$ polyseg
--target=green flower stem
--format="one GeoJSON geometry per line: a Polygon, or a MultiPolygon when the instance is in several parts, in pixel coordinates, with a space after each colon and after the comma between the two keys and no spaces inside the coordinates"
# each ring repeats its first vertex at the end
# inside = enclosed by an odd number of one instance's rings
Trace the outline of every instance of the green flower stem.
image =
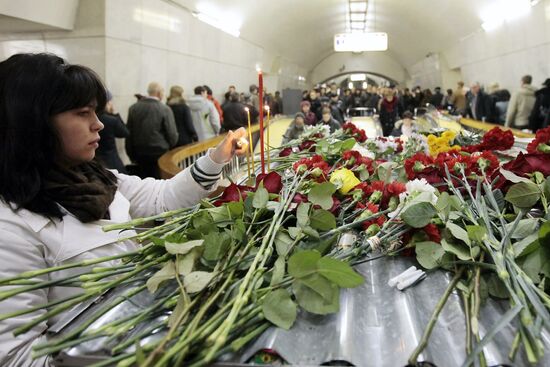
{"type": "MultiPolygon", "coordinates": [[[[47,343],[35,346],[33,354],[35,358],[38,357],[49,354],[54,350],[58,350],[63,349],[59,346],[71,342],[71,339],[76,338],[98,319],[116,306],[144,290],[148,287],[144,283],[144,285],[134,288],[125,294],[117,297],[110,303],[102,307],[92,316],[88,318],[84,322],[60,339],[56,339],[54,343],[47,343]]],[[[83,337],[87,339],[87,336],[83,337]]]]}
{"type": "Polygon", "coordinates": [[[39,289],[46,288],[57,285],[64,282],[69,281],[75,280],[79,278],[79,275],[74,275],[69,277],[60,279],[56,279],[44,282],[40,282],[32,285],[20,287],[6,291],[0,292],[0,302],[21,293],[24,293],[39,289]]]}
{"type": "Polygon", "coordinates": [[[80,294],[73,295],[69,297],[36,306],[31,308],[19,310],[14,312],[0,315],[0,321],[30,313],[32,313],[44,309],[50,308],[59,304],[61,304],[81,296],[83,295],[79,293],[80,294]]]}
{"type": "Polygon", "coordinates": [[[100,287],[88,289],[85,293],[69,302],[60,305],[28,323],[14,330],[13,334],[16,336],[26,332],[30,330],[37,325],[62,312],[75,306],[80,303],[97,296],[103,293],[113,287],[120,284],[125,280],[130,279],[141,272],[167,259],[168,257],[164,256],[155,260],[148,264],[139,266],[133,271],[100,287]]]}
{"type": "Polygon", "coordinates": [[[160,324],[154,324],[141,332],[139,334],[135,335],[114,347],[112,351],[113,356],[118,354],[128,347],[135,344],[138,341],[150,335],[154,332],[162,328],[167,326],[166,322],[160,324]]]}
{"type": "Polygon", "coordinates": [[[470,300],[469,295],[465,292],[461,291],[462,299],[464,307],[466,326],[466,345],[465,347],[467,356],[471,353],[472,347],[472,343],[471,336],[472,334],[470,308],[470,300]]]}
{"type": "MultiPolygon", "coordinates": [[[[481,341],[478,324],[480,309],[481,299],[480,292],[480,288],[481,268],[477,267],[475,270],[474,283],[474,303],[472,308],[472,312],[473,322],[475,323],[475,327],[473,331],[477,344],[481,341]]],[[[486,357],[482,349],[479,355],[479,367],[487,367],[486,357]]],[[[484,254],[482,253],[480,258],[480,262],[483,262],[484,254]]]]}
{"type": "Polygon", "coordinates": [[[460,279],[465,269],[463,266],[455,274],[445,291],[443,295],[437,304],[419,343],[409,358],[408,363],[411,365],[416,365],[419,356],[425,348],[427,346],[428,340],[435,325],[439,315],[447,301],[448,298],[456,286],[460,279]]]}
{"type": "Polygon", "coordinates": [[[42,275],[51,273],[63,270],[81,267],[85,267],[105,262],[127,258],[134,256],[139,255],[148,248],[153,245],[147,245],[138,250],[121,254],[110,256],[86,260],[74,263],[66,264],[49,268],[30,271],[25,272],[18,275],[14,277],[6,278],[0,280],[0,285],[8,283],[15,280],[28,279],[35,278],[42,275]]]}
{"type": "Polygon", "coordinates": [[[342,232],[349,229],[354,227],[366,221],[369,221],[389,212],[390,210],[388,209],[374,214],[368,217],[355,221],[351,223],[347,224],[341,226],[324,233],[320,236],[323,239],[342,232]]]}
{"type": "Polygon", "coordinates": [[[109,225],[102,227],[102,231],[106,232],[117,230],[132,229],[137,226],[143,225],[154,220],[177,216],[177,215],[188,212],[195,209],[193,208],[185,208],[169,211],[152,216],[143,218],[139,218],[125,223],[109,225]]]}

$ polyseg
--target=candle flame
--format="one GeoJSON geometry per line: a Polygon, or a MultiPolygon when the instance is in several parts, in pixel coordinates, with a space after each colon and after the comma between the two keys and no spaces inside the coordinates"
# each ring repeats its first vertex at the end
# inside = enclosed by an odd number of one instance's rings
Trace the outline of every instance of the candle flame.
{"type": "Polygon", "coordinates": [[[265,105],[264,108],[265,110],[269,111],[270,109],[269,105],[265,105]]]}
{"type": "Polygon", "coordinates": [[[246,107],[243,109],[247,112],[249,112],[249,108],[247,107],[246,107]]]}

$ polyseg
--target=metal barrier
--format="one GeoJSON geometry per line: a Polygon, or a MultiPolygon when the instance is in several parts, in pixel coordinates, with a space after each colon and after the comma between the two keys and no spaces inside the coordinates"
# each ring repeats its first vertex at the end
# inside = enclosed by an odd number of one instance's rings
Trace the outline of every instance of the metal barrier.
{"type": "MultiPolygon", "coordinates": [[[[209,149],[215,147],[224,139],[226,134],[222,134],[214,138],[184,146],[173,149],[161,156],[158,161],[159,169],[161,178],[168,179],[174,176],[181,171],[190,166],[199,158],[205,155],[209,149]]],[[[230,163],[225,166],[222,172],[222,177],[225,178],[230,177],[238,173],[240,166],[246,158],[235,157],[230,163]]],[[[251,132],[254,136],[259,134],[259,124],[251,125],[251,132]]],[[[275,119],[270,122],[273,123],[275,119]]]]}

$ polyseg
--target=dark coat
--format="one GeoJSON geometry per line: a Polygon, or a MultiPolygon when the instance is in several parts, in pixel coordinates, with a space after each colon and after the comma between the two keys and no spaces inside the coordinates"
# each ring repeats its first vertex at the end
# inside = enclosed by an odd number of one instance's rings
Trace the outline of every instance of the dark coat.
{"type": "Polygon", "coordinates": [[[190,144],[196,141],[198,141],[198,137],[195,128],[193,124],[191,113],[189,107],[184,103],[177,103],[173,104],[168,104],[173,113],[178,133],[178,140],[175,146],[181,146],[190,144]]]}
{"type": "Polygon", "coordinates": [[[245,106],[239,102],[229,102],[224,105],[223,109],[224,121],[222,126],[222,130],[227,131],[231,130],[235,130],[241,127],[247,127],[247,123],[248,119],[247,114],[245,110],[245,106]]]}
{"type": "Polygon", "coordinates": [[[131,106],[129,110],[127,125],[131,135],[126,139],[126,149],[129,156],[133,161],[138,156],[158,157],[176,145],[178,141],[178,133],[173,114],[171,109],[156,99],[146,97],[131,106]]]}
{"type": "Polygon", "coordinates": [[[529,118],[529,124],[530,128],[535,132],[539,129],[544,128],[549,126],[550,120],[550,87],[544,87],[536,92],[535,95],[536,101],[529,118]]]}
{"type": "Polygon", "coordinates": [[[495,122],[499,119],[496,116],[494,102],[493,104],[493,99],[483,92],[479,91],[475,106],[474,105],[475,111],[472,111],[472,107],[471,104],[474,99],[474,95],[470,93],[467,96],[468,102],[466,110],[466,116],[477,119],[479,121],[491,122],[495,122]]]}
{"type": "Polygon", "coordinates": [[[440,107],[441,106],[444,95],[440,92],[437,92],[433,94],[430,99],[430,104],[436,107],[440,107]]]}
{"type": "Polygon", "coordinates": [[[125,167],[118,154],[115,138],[127,138],[129,135],[129,131],[123,121],[119,114],[111,114],[103,111],[98,117],[100,121],[104,124],[104,128],[99,133],[100,137],[99,146],[96,151],[96,155],[99,161],[106,167],[110,169],[115,169],[122,173],[126,173],[125,167]]]}

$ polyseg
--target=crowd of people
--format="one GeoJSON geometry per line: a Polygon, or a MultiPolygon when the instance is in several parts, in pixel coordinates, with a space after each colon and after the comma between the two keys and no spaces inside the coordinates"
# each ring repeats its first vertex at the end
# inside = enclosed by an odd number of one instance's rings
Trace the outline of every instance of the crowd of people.
{"type": "MultiPolygon", "coordinates": [[[[248,93],[239,93],[234,86],[230,86],[224,96],[224,100],[221,104],[213,95],[212,89],[206,85],[194,87],[192,96],[185,100],[183,87],[175,85],[171,87],[165,103],[164,89],[159,83],[151,82],[148,86],[146,95],[136,94],[137,101],[129,109],[126,124],[115,110],[110,92],[106,95],[108,100],[105,110],[98,117],[105,127],[100,133],[101,138],[97,154],[98,159],[108,168],[116,169],[122,173],[128,173],[117,151],[115,138],[126,138],[125,147],[129,158],[134,164],[134,173],[142,178],[149,177],[160,178],[157,160],[170,149],[215,137],[221,133],[247,126],[249,115],[252,124],[256,123],[259,117],[260,105],[257,86],[251,85],[248,93]]],[[[269,106],[271,112],[274,116],[282,113],[282,99],[279,91],[275,95],[265,94],[263,104],[269,106]]]]}
{"type": "MultiPolygon", "coordinates": [[[[444,110],[452,114],[520,129],[536,130],[548,126],[550,117],[550,78],[545,80],[540,89],[533,87],[531,76],[527,75],[520,78],[519,89],[512,94],[495,83],[485,88],[475,81],[467,88],[463,82],[458,82],[455,89],[447,89],[444,94],[439,86],[432,89],[419,87],[398,89],[395,85],[381,86],[369,85],[365,88],[342,89],[335,83],[303,91],[300,108],[283,137],[283,143],[296,138],[304,131],[304,126],[327,125],[332,132],[339,128],[349,116],[350,109],[366,108],[380,120],[384,136],[402,134],[404,130],[411,133],[414,129],[413,116],[429,106],[444,110]]],[[[185,100],[183,88],[177,85],[171,87],[165,104],[164,90],[160,84],[153,82],[148,85],[147,96],[136,94],[137,102],[130,107],[126,125],[115,111],[110,101],[99,117],[106,126],[101,132],[101,143],[96,155],[107,166],[125,174],[126,169],[117,153],[115,138],[126,138],[126,152],[133,163],[137,176],[159,178],[157,162],[160,156],[173,148],[212,138],[221,133],[247,126],[249,115],[252,125],[258,121],[260,104],[257,86],[251,85],[247,93],[239,93],[233,85],[229,86],[221,103],[214,97],[212,89],[205,85],[195,87],[192,96],[185,100]]],[[[274,94],[264,93],[262,105],[268,105],[273,116],[283,113],[283,104],[280,92],[274,94]]],[[[109,101],[113,98],[108,94],[109,101]]]]}

